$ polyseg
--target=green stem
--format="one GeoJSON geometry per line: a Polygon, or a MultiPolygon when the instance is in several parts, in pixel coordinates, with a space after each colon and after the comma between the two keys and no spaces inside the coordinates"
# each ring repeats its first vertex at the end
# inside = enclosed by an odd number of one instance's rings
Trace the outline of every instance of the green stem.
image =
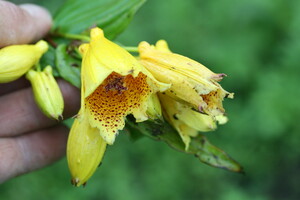
{"type": "Polygon", "coordinates": [[[39,62],[35,64],[36,71],[41,72],[41,66],[39,62]]]}
{"type": "Polygon", "coordinates": [[[123,46],[121,47],[123,48],[129,52],[136,53],[138,53],[138,47],[133,47],[127,46],[129,47],[123,46]]]}
{"type": "Polygon", "coordinates": [[[78,58],[81,59],[82,59],[82,56],[78,48],[76,48],[74,49],[77,54],[78,58]]]}
{"type": "Polygon", "coordinates": [[[85,41],[89,42],[90,40],[91,39],[87,36],[83,35],[72,34],[66,33],[60,33],[57,35],[64,37],[68,39],[72,39],[85,41]]]}
{"type": "MultiPolygon", "coordinates": [[[[87,36],[83,35],[72,34],[64,33],[58,33],[57,35],[70,39],[73,39],[85,41],[89,42],[90,40],[91,39],[87,36]]],[[[138,52],[138,47],[128,46],[122,46],[122,48],[123,48],[129,52],[134,53],[138,53],[139,51],[138,52]]]]}

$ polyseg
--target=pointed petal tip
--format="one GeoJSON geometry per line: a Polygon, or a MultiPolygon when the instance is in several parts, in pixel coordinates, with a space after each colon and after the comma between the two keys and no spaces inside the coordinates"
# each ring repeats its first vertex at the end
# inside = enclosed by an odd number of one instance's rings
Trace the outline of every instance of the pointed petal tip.
{"type": "Polygon", "coordinates": [[[72,178],[71,180],[71,184],[76,187],[78,187],[82,184],[78,184],[80,183],[80,179],[78,178],[72,178]]]}
{"type": "Polygon", "coordinates": [[[49,115],[51,116],[50,117],[54,119],[58,122],[63,121],[63,119],[64,119],[62,114],[60,113],[61,114],[53,113],[49,115]]]}
{"type": "Polygon", "coordinates": [[[42,53],[45,53],[48,49],[48,43],[43,40],[41,40],[35,44],[37,48],[38,47],[42,53]]]}
{"type": "Polygon", "coordinates": [[[157,50],[164,52],[171,52],[169,48],[168,43],[164,40],[159,40],[157,41],[155,46],[157,50]]]}
{"type": "Polygon", "coordinates": [[[143,42],[140,42],[138,46],[138,50],[140,54],[145,51],[151,47],[149,43],[145,41],[141,41],[143,42]]]}
{"type": "Polygon", "coordinates": [[[224,78],[222,77],[226,77],[228,76],[224,73],[219,73],[221,74],[216,74],[212,75],[212,77],[211,78],[217,81],[220,81],[224,78]]]}
{"type": "Polygon", "coordinates": [[[167,46],[168,45],[166,41],[167,40],[160,39],[162,40],[158,40],[156,43],[156,46],[167,46]]]}
{"type": "Polygon", "coordinates": [[[215,119],[218,123],[218,124],[222,125],[227,123],[229,119],[227,119],[229,118],[224,115],[219,115],[215,117],[215,119]]]}
{"type": "Polygon", "coordinates": [[[58,121],[63,121],[64,119],[63,115],[61,113],[58,117],[58,121]]]}
{"type": "Polygon", "coordinates": [[[26,74],[26,76],[25,76],[28,80],[32,80],[37,74],[37,72],[33,70],[29,70],[26,74]]]}
{"type": "Polygon", "coordinates": [[[104,33],[103,30],[97,27],[93,28],[92,28],[90,33],[91,39],[92,40],[100,37],[104,37],[104,33]]]}
{"type": "Polygon", "coordinates": [[[83,188],[86,186],[87,182],[81,183],[81,180],[78,178],[73,178],[71,179],[71,183],[74,187],[78,187],[83,186],[83,188]]]}
{"type": "Polygon", "coordinates": [[[198,106],[198,111],[203,114],[207,114],[204,110],[203,106],[201,105],[198,106]]]}
{"type": "Polygon", "coordinates": [[[203,107],[200,105],[198,106],[198,110],[200,113],[204,113],[203,107]]]}
{"type": "Polygon", "coordinates": [[[228,98],[233,99],[234,97],[234,93],[227,93],[225,97],[226,98],[228,98]]]}
{"type": "Polygon", "coordinates": [[[108,134],[104,133],[106,134],[101,134],[101,136],[105,142],[109,145],[113,145],[115,141],[115,139],[117,135],[118,134],[112,135],[108,134]]]}

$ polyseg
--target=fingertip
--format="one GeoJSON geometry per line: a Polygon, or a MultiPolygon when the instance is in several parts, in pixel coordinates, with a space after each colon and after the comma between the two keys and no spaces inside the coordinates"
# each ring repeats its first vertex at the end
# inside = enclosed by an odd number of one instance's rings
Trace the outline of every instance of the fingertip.
{"type": "Polygon", "coordinates": [[[0,11],[1,15],[0,20],[0,47],[2,47],[14,44],[24,44],[34,42],[42,38],[50,30],[52,23],[51,16],[47,10],[39,6],[31,4],[25,4],[18,6],[10,2],[4,1],[0,1],[0,11]]]}
{"type": "Polygon", "coordinates": [[[40,31],[35,32],[35,36],[33,37],[33,41],[36,41],[43,37],[43,36],[47,34],[47,33],[50,29],[52,25],[52,20],[51,15],[45,8],[32,4],[23,4],[19,5],[19,7],[26,11],[32,18],[32,20],[37,28],[38,26],[40,31]]]}

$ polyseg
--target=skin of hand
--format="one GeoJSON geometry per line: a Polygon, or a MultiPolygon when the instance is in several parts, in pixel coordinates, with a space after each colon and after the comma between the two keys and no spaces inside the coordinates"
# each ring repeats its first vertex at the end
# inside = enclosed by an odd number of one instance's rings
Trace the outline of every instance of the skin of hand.
{"type": "MultiPolygon", "coordinates": [[[[65,153],[65,148],[69,130],[64,126],[55,121],[44,116],[35,103],[30,83],[23,77],[11,83],[0,84],[0,179],[0,183],[19,175],[33,171],[48,165],[61,158],[65,153]]],[[[52,21],[49,12],[38,6],[29,4],[25,4],[17,6],[7,1],[0,0],[0,48],[9,45],[35,42],[43,37],[50,29],[52,21]]],[[[80,91],[63,80],[57,80],[62,91],[65,103],[64,118],[70,117],[76,114],[80,106],[80,91]]]]}

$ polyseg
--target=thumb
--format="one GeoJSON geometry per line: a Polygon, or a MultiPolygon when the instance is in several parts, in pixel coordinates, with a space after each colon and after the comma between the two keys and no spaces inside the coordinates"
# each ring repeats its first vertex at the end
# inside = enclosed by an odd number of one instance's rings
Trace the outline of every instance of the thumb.
{"type": "Polygon", "coordinates": [[[25,4],[18,6],[12,3],[5,1],[0,0],[0,47],[2,47],[14,44],[23,44],[32,42],[36,41],[41,38],[50,30],[52,22],[51,17],[48,11],[41,7],[35,5],[29,4],[25,4]]]}

